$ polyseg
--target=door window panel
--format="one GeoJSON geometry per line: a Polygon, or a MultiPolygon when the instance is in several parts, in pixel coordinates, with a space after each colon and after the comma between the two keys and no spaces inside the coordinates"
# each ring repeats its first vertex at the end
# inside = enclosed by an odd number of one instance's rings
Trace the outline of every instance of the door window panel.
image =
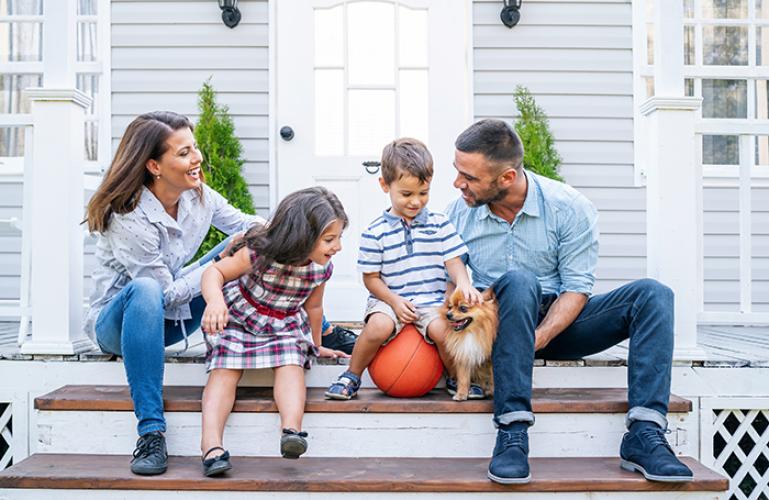
{"type": "Polygon", "coordinates": [[[314,23],[315,31],[314,58],[316,66],[335,66],[342,67],[344,64],[344,22],[343,18],[344,12],[342,5],[329,9],[319,9],[315,11],[314,23]]]}
{"type": "Polygon", "coordinates": [[[315,70],[315,129],[316,133],[315,148],[315,154],[321,156],[344,155],[344,70],[315,70]]]}
{"type": "Polygon", "coordinates": [[[0,113],[6,114],[19,113],[30,113],[30,104],[23,90],[32,87],[42,87],[42,75],[36,74],[6,74],[0,76],[0,113]]]}
{"type": "Polygon", "coordinates": [[[345,155],[379,156],[384,145],[399,136],[410,135],[428,143],[429,80],[428,41],[428,11],[399,5],[395,2],[342,2],[330,8],[319,8],[314,10],[315,42],[314,68],[315,90],[315,154],[324,156],[345,155]]]}
{"type": "Polygon", "coordinates": [[[0,63],[17,62],[42,61],[42,23],[38,22],[20,22],[0,22],[0,39],[4,45],[3,50],[0,50],[0,63]]]}
{"type": "Polygon", "coordinates": [[[347,19],[348,41],[348,83],[352,85],[393,85],[395,76],[395,10],[392,4],[376,2],[356,2],[348,5],[347,19]]]}
{"type": "Polygon", "coordinates": [[[703,135],[703,164],[710,165],[739,165],[739,136],[715,135],[703,135]]]}
{"type": "Polygon", "coordinates": [[[366,155],[374,155],[379,156],[385,144],[391,141],[396,137],[395,115],[395,92],[391,90],[349,90],[348,95],[349,104],[348,119],[348,134],[349,154],[361,156],[366,155]]]}
{"type": "Polygon", "coordinates": [[[43,0],[7,0],[0,3],[0,15],[6,16],[15,15],[43,15],[43,0]]]}

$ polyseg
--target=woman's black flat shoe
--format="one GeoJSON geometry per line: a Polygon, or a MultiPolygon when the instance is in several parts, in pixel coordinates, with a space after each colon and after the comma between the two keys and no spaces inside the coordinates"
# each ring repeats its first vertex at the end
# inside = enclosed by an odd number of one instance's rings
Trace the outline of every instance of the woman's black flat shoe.
{"type": "Polygon", "coordinates": [[[209,455],[212,451],[219,450],[223,451],[222,455],[206,459],[202,459],[203,470],[205,476],[210,477],[217,476],[233,468],[230,462],[230,453],[221,447],[213,447],[204,454],[204,457],[209,455]]]}

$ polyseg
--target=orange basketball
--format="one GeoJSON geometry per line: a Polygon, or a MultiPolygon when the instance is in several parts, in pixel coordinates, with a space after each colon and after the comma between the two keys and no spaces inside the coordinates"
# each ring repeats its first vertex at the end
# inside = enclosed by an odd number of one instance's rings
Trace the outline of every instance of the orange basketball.
{"type": "Polygon", "coordinates": [[[378,351],[368,368],[371,377],[376,386],[386,394],[393,397],[421,397],[435,387],[443,372],[443,365],[436,347],[427,343],[413,325],[407,324],[396,337],[378,351]]]}

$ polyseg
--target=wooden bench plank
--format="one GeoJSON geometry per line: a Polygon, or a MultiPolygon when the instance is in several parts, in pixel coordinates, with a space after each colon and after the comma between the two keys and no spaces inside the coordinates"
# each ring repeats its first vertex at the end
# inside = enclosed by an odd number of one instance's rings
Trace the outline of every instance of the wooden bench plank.
{"type": "Polygon", "coordinates": [[[129,473],[129,456],[101,455],[55,455],[37,454],[0,473],[0,488],[162,490],[255,491],[348,492],[496,492],[505,491],[528,492],[635,491],[725,491],[729,485],[727,480],[688,456],[682,460],[694,470],[694,480],[687,483],[662,483],[647,481],[639,474],[620,470],[618,458],[531,458],[532,481],[525,485],[508,486],[495,484],[486,478],[487,458],[333,458],[303,458],[295,462],[275,457],[233,457],[233,471],[220,478],[204,478],[198,457],[170,457],[168,473],[148,478],[129,473]]]}
{"type": "MultiPolygon", "coordinates": [[[[324,398],[322,388],[309,388],[305,412],[344,413],[493,413],[493,404],[490,400],[455,402],[441,389],[434,390],[424,397],[408,399],[391,398],[376,389],[361,389],[357,398],[349,401],[329,401],[324,398]]],[[[625,413],[628,409],[626,389],[608,389],[540,388],[533,390],[532,404],[535,413],[625,413]]],[[[68,385],[35,399],[35,408],[39,410],[118,411],[132,411],[133,407],[128,388],[124,386],[68,385]]],[[[164,406],[166,411],[181,412],[201,412],[202,387],[186,386],[170,386],[164,388],[164,406]]],[[[272,388],[242,387],[238,389],[234,412],[278,412],[272,397],[272,388]]],[[[689,412],[692,408],[691,402],[671,394],[669,412],[689,412]]]]}

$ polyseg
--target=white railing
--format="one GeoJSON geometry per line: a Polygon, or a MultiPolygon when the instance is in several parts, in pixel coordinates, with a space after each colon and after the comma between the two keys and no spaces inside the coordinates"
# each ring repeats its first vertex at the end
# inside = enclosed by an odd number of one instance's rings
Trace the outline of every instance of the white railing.
{"type": "MultiPolygon", "coordinates": [[[[21,117],[15,117],[11,120],[0,120],[0,125],[9,125],[24,127],[25,154],[21,173],[12,169],[6,172],[1,172],[0,175],[5,175],[20,179],[23,185],[22,210],[22,220],[14,217],[0,221],[4,225],[14,230],[21,232],[21,246],[20,250],[21,264],[19,271],[20,276],[19,299],[15,300],[10,299],[0,300],[0,317],[19,317],[18,345],[21,345],[28,334],[31,321],[31,299],[30,295],[31,257],[30,247],[31,221],[27,200],[31,199],[32,193],[31,176],[27,173],[31,172],[33,160],[32,154],[34,137],[31,117],[24,115],[26,120],[21,117]]],[[[3,115],[8,117],[13,115],[3,115]]]]}
{"type": "Polygon", "coordinates": [[[726,135],[739,137],[739,162],[738,175],[734,175],[734,169],[730,173],[722,168],[702,167],[705,171],[705,187],[715,183],[722,185],[727,180],[738,187],[739,211],[739,275],[740,297],[739,311],[734,312],[712,311],[703,310],[698,316],[699,323],[708,324],[738,324],[769,325],[769,312],[753,312],[753,296],[752,239],[751,223],[753,218],[752,209],[752,188],[757,180],[763,182],[769,180],[769,176],[766,172],[769,168],[756,167],[755,160],[754,138],[767,135],[769,128],[765,120],[702,119],[697,121],[695,130],[700,138],[704,135],[726,135]]]}

